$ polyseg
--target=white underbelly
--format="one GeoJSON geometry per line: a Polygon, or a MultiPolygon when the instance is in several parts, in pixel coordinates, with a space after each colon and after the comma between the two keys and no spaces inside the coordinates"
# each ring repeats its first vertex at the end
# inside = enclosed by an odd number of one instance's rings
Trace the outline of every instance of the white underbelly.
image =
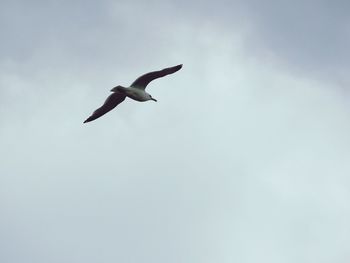
{"type": "Polygon", "coordinates": [[[125,95],[137,101],[146,101],[148,100],[148,96],[146,96],[146,93],[142,90],[136,89],[132,89],[130,88],[125,90],[125,95]]]}

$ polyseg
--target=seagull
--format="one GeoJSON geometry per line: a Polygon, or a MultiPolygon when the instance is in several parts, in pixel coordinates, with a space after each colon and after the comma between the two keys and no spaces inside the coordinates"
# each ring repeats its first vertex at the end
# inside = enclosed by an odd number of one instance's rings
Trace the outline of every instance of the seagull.
{"type": "Polygon", "coordinates": [[[102,106],[94,111],[91,116],[84,121],[84,123],[90,122],[102,116],[113,109],[119,104],[124,101],[126,97],[128,97],[134,100],[141,102],[151,100],[156,102],[157,100],[155,99],[149,94],[145,91],[146,86],[153,80],[176,72],[182,68],[182,64],[176,66],[165,68],[161,70],[147,73],[139,77],[128,87],[124,87],[119,85],[111,89],[112,94],[107,98],[102,106]]]}

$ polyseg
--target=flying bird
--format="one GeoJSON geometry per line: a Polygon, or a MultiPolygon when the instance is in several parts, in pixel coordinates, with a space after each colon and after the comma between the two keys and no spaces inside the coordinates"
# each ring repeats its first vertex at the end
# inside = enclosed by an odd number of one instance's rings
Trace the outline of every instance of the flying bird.
{"type": "Polygon", "coordinates": [[[107,98],[102,106],[94,111],[91,116],[84,121],[86,123],[94,120],[102,116],[113,109],[119,104],[124,101],[126,97],[128,97],[134,100],[142,102],[146,101],[151,100],[156,102],[157,100],[153,98],[150,94],[145,91],[146,87],[152,80],[163,77],[167,75],[172,74],[176,72],[182,68],[182,64],[176,66],[162,69],[162,70],[150,72],[143,75],[138,78],[128,87],[124,87],[119,85],[111,89],[112,94],[107,98]]]}

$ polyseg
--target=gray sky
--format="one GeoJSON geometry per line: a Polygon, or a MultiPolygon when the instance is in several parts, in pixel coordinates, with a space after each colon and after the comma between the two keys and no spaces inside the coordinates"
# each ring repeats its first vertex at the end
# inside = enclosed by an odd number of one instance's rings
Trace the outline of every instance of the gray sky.
{"type": "Polygon", "coordinates": [[[0,6],[0,28],[2,35],[0,46],[0,263],[110,262],[241,263],[349,262],[350,225],[350,146],[349,51],[349,17],[350,5],[348,1],[197,1],[156,1],[1,1],[0,6]],[[159,102],[138,103],[128,99],[112,112],[87,125],[81,124],[104,100],[113,86],[130,84],[140,73],[184,63],[183,69],[175,74],[151,83],[148,90],[159,102]]]}

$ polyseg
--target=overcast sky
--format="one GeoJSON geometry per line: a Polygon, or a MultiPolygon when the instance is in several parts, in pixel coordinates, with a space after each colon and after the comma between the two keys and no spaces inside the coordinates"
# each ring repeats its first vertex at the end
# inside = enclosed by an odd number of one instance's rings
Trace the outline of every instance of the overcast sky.
{"type": "Polygon", "coordinates": [[[346,263],[350,261],[350,95],[349,90],[350,2],[346,0],[313,0],[157,1],[39,1],[2,0],[0,4],[0,179],[0,262],[5,263],[110,263],[214,263],[258,263],[346,263]],[[91,123],[81,124],[107,97],[111,88],[117,85],[127,86],[142,73],[184,63],[179,72],[151,83],[147,90],[159,101],[140,103],[128,99],[113,111],[91,123]]]}

